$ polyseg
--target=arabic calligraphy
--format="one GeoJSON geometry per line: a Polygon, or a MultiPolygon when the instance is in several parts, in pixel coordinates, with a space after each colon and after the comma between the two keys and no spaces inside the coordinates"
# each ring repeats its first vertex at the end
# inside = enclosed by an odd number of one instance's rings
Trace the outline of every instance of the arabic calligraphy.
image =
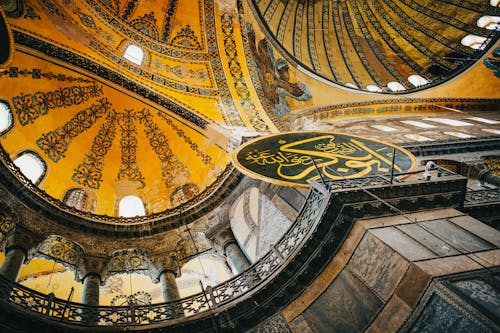
{"type": "Polygon", "coordinates": [[[394,164],[394,171],[399,173],[409,171],[415,164],[415,159],[410,153],[398,147],[384,143],[359,137],[342,134],[314,132],[297,132],[293,133],[285,133],[258,139],[242,147],[235,153],[236,165],[251,173],[275,180],[295,184],[307,184],[313,180],[321,179],[320,173],[325,178],[334,180],[345,178],[355,178],[378,174],[386,174],[391,172],[393,152],[396,152],[394,164]]]}

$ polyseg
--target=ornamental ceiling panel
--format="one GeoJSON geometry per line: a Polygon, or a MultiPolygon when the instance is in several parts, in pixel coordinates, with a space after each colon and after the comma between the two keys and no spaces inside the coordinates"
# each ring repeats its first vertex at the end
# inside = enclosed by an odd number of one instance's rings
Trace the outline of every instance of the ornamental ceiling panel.
{"type": "Polygon", "coordinates": [[[383,92],[410,91],[440,83],[454,76],[470,66],[484,54],[484,50],[495,43],[499,35],[498,30],[479,26],[478,20],[486,15],[499,16],[500,8],[491,6],[488,1],[478,0],[463,1],[437,0],[387,0],[321,1],[311,0],[293,1],[271,0],[248,0],[250,6],[258,18],[269,39],[290,61],[303,69],[327,80],[347,87],[368,90],[378,87],[383,92]],[[483,42],[473,48],[463,44],[462,39],[469,34],[483,42]],[[413,84],[408,78],[412,75],[418,75],[424,78],[427,83],[413,84]],[[387,85],[392,82],[399,83],[397,90],[393,90],[387,85]]]}

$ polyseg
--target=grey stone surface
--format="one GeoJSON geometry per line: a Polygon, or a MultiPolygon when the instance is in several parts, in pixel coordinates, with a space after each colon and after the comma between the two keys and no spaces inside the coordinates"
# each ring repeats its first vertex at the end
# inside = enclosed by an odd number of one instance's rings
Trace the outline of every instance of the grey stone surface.
{"type": "Polygon", "coordinates": [[[361,332],[366,328],[383,305],[382,301],[349,272],[344,270],[333,282],[328,288],[302,315],[307,322],[309,327],[316,333],[332,333],[330,332],[343,333],[361,332]]]}
{"type": "Polygon", "coordinates": [[[461,253],[455,249],[441,239],[435,236],[423,228],[418,224],[407,224],[396,227],[423,245],[428,249],[440,256],[457,255],[461,253]]]}
{"type": "Polygon", "coordinates": [[[279,314],[266,320],[260,324],[256,327],[246,332],[248,333],[292,333],[288,325],[281,315],[279,314]]]}

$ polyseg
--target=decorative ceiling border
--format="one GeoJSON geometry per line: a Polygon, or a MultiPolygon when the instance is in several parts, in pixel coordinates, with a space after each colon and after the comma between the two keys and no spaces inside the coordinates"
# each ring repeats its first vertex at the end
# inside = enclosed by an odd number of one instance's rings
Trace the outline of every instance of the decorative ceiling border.
{"type": "Polygon", "coordinates": [[[107,68],[93,61],[69,51],[18,31],[13,30],[14,41],[18,44],[40,52],[47,56],[52,57],[83,69],[102,78],[114,83],[155,103],[163,107],[201,128],[205,128],[208,123],[208,121],[189,110],[179,105],[167,98],[129,79],[125,76],[107,68]]]}

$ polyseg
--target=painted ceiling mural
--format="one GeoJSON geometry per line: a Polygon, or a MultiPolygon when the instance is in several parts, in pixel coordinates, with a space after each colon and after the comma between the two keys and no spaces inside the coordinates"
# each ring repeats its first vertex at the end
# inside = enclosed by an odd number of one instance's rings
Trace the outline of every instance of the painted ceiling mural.
{"type": "Polygon", "coordinates": [[[359,0],[320,1],[312,0],[294,1],[272,0],[250,0],[252,10],[265,27],[268,38],[285,53],[290,61],[327,80],[348,87],[364,90],[377,87],[386,92],[391,92],[389,83],[394,82],[399,83],[397,90],[414,90],[418,87],[407,79],[412,75],[419,75],[431,84],[440,83],[471,65],[484,54],[482,50],[493,44],[498,38],[498,32],[491,25],[478,23],[481,17],[490,15],[499,16],[500,9],[483,0],[377,0],[373,1],[359,0]],[[473,48],[461,42],[468,34],[480,44],[473,48]]]}

